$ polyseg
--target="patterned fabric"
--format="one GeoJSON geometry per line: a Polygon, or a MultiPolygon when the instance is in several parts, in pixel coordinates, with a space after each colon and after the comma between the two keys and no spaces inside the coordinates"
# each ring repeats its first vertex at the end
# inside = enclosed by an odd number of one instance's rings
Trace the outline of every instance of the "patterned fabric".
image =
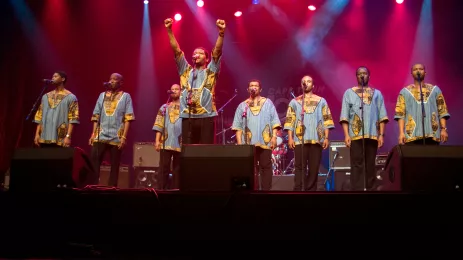
{"type": "Polygon", "coordinates": [[[323,143],[325,136],[325,129],[330,129],[335,128],[331,113],[327,103],[324,98],[314,95],[311,97],[310,101],[306,98],[304,105],[304,120],[302,125],[302,102],[303,98],[302,95],[290,100],[286,116],[286,121],[284,125],[284,129],[293,131],[295,145],[302,144],[302,139],[304,140],[304,144],[308,143],[312,144],[323,143]]]}
{"type": "Polygon", "coordinates": [[[266,98],[261,98],[258,102],[256,106],[253,106],[253,102],[249,99],[240,103],[235,113],[234,120],[232,126],[232,130],[241,130],[243,143],[251,144],[266,149],[270,149],[271,144],[270,142],[273,136],[273,129],[281,128],[281,124],[275,107],[272,101],[266,98]]]}
{"type": "Polygon", "coordinates": [[[182,53],[176,60],[179,75],[180,75],[181,94],[180,101],[180,118],[189,118],[189,111],[188,100],[191,100],[191,118],[201,118],[217,116],[217,112],[215,102],[215,88],[220,70],[221,57],[219,57],[216,62],[213,58],[209,64],[208,64],[206,69],[194,70],[192,66],[186,60],[184,53],[182,53]]]}
{"type": "Polygon", "coordinates": [[[180,152],[182,142],[181,138],[182,134],[182,121],[179,117],[180,107],[179,105],[172,102],[168,104],[164,104],[159,110],[153,127],[153,130],[161,133],[161,145],[162,149],[176,151],[180,152]],[[164,122],[165,116],[164,115],[164,110],[169,120],[164,122]],[[166,128],[165,137],[163,132],[164,126],[165,123],[166,128]],[[165,138],[165,147],[164,149],[163,142],[165,138]]]}
{"type": "Polygon", "coordinates": [[[386,123],[389,121],[386,110],[383,97],[380,91],[373,88],[369,87],[365,89],[363,95],[364,117],[364,133],[362,133],[362,122],[361,102],[362,90],[353,88],[346,90],[343,97],[341,114],[340,119],[340,123],[347,122],[349,125],[349,135],[353,141],[354,140],[362,139],[362,134],[367,138],[376,140],[378,139],[380,123],[386,123]]]}
{"type": "Polygon", "coordinates": [[[108,143],[113,145],[117,145],[120,143],[120,139],[124,131],[124,125],[126,121],[131,121],[135,120],[131,96],[127,92],[120,91],[112,95],[111,92],[103,92],[100,94],[94,109],[91,121],[96,122],[100,122],[100,127],[96,127],[95,138],[95,142],[99,142],[108,143]],[[104,113],[101,113],[103,108],[104,113]],[[108,95],[104,94],[108,93],[108,95]]]}
{"type": "Polygon", "coordinates": [[[34,122],[42,125],[42,130],[40,136],[39,142],[49,144],[53,143],[62,146],[67,133],[69,124],[79,124],[79,112],[78,101],[76,96],[69,91],[65,89],[59,92],[53,91],[49,92],[42,96],[41,103],[35,115],[34,122]]]}
{"type": "MultiPolygon", "coordinates": [[[[422,109],[421,104],[420,89],[413,85],[409,85],[401,90],[396,104],[394,120],[403,119],[405,124],[405,131],[404,131],[406,142],[409,142],[422,139],[423,135],[422,118],[422,109]]],[[[422,88],[425,114],[424,122],[425,134],[425,138],[431,138],[440,143],[440,119],[443,118],[449,119],[450,117],[444,97],[439,87],[431,84],[425,84],[422,88]]]]}

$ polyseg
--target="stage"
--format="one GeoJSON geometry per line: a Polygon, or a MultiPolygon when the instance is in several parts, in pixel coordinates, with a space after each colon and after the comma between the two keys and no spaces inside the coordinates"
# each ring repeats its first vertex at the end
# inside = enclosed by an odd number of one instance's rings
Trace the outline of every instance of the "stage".
{"type": "Polygon", "coordinates": [[[35,193],[0,192],[0,200],[3,243],[0,252],[0,256],[45,257],[115,255],[167,255],[184,243],[178,240],[270,240],[315,239],[328,242],[349,239],[387,239],[393,241],[401,238],[418,239],[457,235],[462,228],[460,224],[463,217],[462,192],[444,193],[399,193],[371,192],[365,193],[341,192],[202,192],[158,191],[147,189],[111,189],[96,188],[35,193]],[[173,240],[177,240],[174,247],[170,246],[173,240]],[[163,252],[167,247],[171,248],[169,252],[163,252]]]}

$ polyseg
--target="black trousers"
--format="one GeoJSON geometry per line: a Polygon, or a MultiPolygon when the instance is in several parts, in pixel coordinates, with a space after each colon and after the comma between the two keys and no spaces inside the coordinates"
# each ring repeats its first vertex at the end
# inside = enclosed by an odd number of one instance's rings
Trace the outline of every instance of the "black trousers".
{"type": "Polygon", "coordinates": [[[294,187],[295,191],[302,191],[302,186],[304,183],[304,190],[309,191],[316,191],[317,187],[319,168],[322,157],[322,146],[319,144],[306,144],[302,145],[295,145],[295,164],[294,187]],[[306,171],[309,166],[308,175],[306,171]]]}
{"type": "Polygon", "coordinates": [[[110,161],[111,167],[109,179],[108,186],[112,186],[117,187],[119,174],[119,169],[122,151],[117,145],[113,145],[105,143],[98,142],[94,142],[92,147],[91,154],[91,158],[92,162],[95,172],[95,176],[92,183],[95,185],[99,185],[100,171],[100,166],[103,160],[105,153],[109,151],[110,155],[110,161]]]}
{"type": "Polygon", "coordinates": [[[351,169],[350,181],[351,183],[351,191],[363,191],[365,186],[368,191],[372,189],[376,179],[375,164],[376,157],[378,145],[378,141],[376,140],[365,138],[365,158],[363,158],[363,150],[362,139],[356,140],[351,141],[350,153],[351,169]],[[366,176],[366,181],[364,186],[364,180],[363,163],[365,159],[366,170],[365,168],[366,176]]]}
{"type": "Polygon", "coordinates": [[[413,141],[406,143],[406,145],[439,145],[440,143],[436,141],[431,138],[425,138],[425,143],[423,143],[423,139],[421,137],[421,139],[413,141]]]}
{"type": "Polygon", "coordinates": [[[160,153],[161,159],[160,157],[160,162],[162,162],[160,169],[160,173],[158,181],[160,181],[160,188],[165,190],[168,189],[179,189],[179,180],[180,158],[180,152],[170,150],[166,150],[162,149],[160,153]],[[169,181],[169,175],[172,171],[172,182],[169,181]],[[171,163],[173,168],[171,172],[171,170],[171,163]]]}
{"type": "Polygon", "coordinates": [[[256,147],[256,159],[259,164],[259,169],[261,182],[260,184],[261,190],[271,190],[272,186],[272,182],[273,174],[271,158],[272,154],[272,150],[268,149],[264,149],[259,147],[256,147]]]}
{"type": "Polygon", "coordinates": [[[63,146],[60,146],[55,143],[48,143],[50,144],[44,143],[40,143],[40,148],[63,148],[63,146]]]}
{"type": "Polygon", "coordinates": [[[210,117],[206,118],[182,118],[182,144],[215,144],[215,117],[210,117]],[[191,136],[190,133],[190,123],[191,125],[191,136]]]}

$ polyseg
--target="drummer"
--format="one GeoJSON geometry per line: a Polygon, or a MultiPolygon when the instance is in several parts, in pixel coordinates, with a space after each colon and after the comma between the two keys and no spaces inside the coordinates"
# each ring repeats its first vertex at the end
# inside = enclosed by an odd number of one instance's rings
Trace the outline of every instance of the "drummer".
{"type": "Polygon", "coordinates": [[[319,168],[322,156],[322,149],[328,148],[329,144],[328,138],[330,129],[334,129],[334,124],[330,110],[325,99],[317,95],[313,94],[314,86],[313,77],[306,75],[301,80],[301,86],[303,94],[291,100],[288,107],[284,129],[288,131],[288,147],[295,150],[295,174],[294,179],[295,183],[294,188],[295,191],[301,191],[304,177],[304,190],[309,191],[316,191],[319,168]],[[309,167],[308,175],[306,172],[307,163],[309,167]]]}

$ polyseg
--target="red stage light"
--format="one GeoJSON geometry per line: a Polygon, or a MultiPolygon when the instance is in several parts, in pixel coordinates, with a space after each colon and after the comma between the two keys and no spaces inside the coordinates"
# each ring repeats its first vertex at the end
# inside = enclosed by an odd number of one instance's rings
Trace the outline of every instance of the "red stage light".
{"type": "Polygon", "coordinates": [[[401,4],[405,1],[403,0],[396,0],[396,3],[401,4]]]}
{"type": "Polygon", "coordinates": [[[204,1],[200,0],[197,1],[197,6],[199,7],[203,7],[204,5],[204,1]]]}
{"type": "Polygon", "coordinates": [[[182,18],[181,14],[177,13],[178,14],[175,14],[174,18],[176,21],[180,21],[182,18]]]}
{"type": "Polygon", "coordinates": [[[237,11],[233,14],[237,17],[239,17],[243,14],[242,13],[241,11],[237,11]]]}
{"type": "Polygon", "coordinates": [[[309,10],[314,11],[316,10],[316,7],[313,5],[309,5],[308,8],[309,10]]]}

